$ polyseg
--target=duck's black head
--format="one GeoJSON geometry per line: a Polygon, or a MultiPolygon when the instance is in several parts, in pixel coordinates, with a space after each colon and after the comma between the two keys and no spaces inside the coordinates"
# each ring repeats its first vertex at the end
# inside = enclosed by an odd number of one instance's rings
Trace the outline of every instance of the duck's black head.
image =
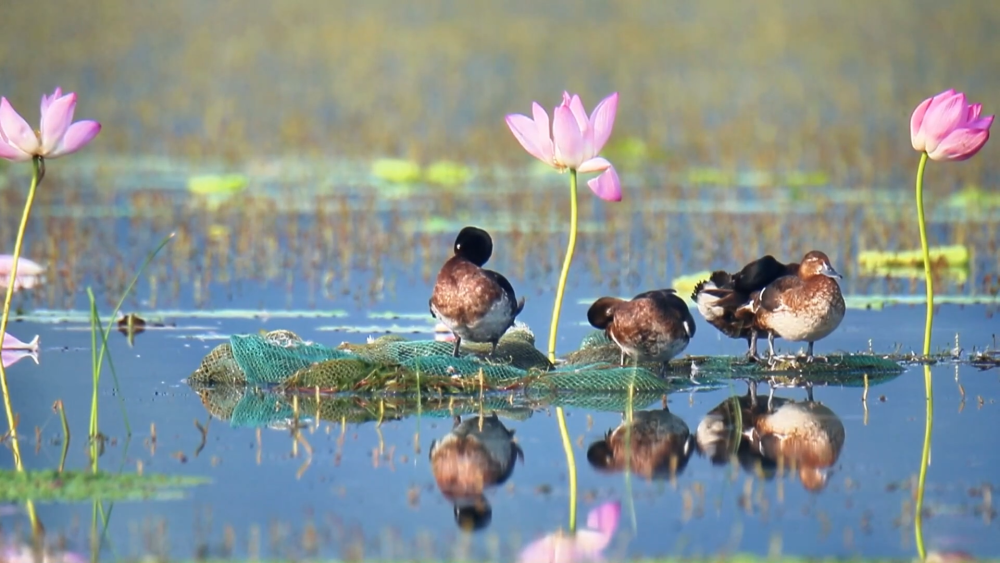
{"type": "Polygon", "coordinates": [[[588,461],[592,467],[598,470],[609,470],[614,462],[614,454],[606,437],[605,439],[597,441],[590,445],[587,451],[587,457],[588,461]]]}
{"type": "Polygon", "coordinates": [[[481,267],[489,260],[492,254],[493,245],[491,237],[485,230],[471,226],[467,226],[461,230],[456,239],[454,245],[454,255],[460,256],[481,267]]]}
{"type": "Polygon", "coordinates": [[[466,532],[473,532],[485,529],[490,525],[492,518],[492,509],[489,503],[483,496],[469,501],[454,504],[454,515],[457,526],[462,530],[466,532]]]}

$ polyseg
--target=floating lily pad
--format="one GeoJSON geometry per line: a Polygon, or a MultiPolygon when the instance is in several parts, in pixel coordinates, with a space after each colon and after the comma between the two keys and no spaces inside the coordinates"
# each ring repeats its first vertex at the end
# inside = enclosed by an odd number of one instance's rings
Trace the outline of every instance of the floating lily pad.
{"type": "Polygon", "coordinates": [[[700,282],[709,278],[712,272],[708,270],[698,272],[677,277],[672,282],[671,287],[677,291],[678,295],[688,301],[690,296],[694,291],[694,287],[700,282]]]}
{"type": "Polygon", "coordinates": [[[977,186],[967,186],[958,192],[953,194],[948,198],[947,205],[953,207],[967,208],[972,207],[978,208],[989,207],[993,208],[1000,207],[1000,193],[995,190],[984,190],[977,186]]]}
{"type": "Polygon", "coordinates": [[[736,177],[734,173],[715,168],[699,167],[695,167],[687,171],[688,182],[695,185],[734,185],[736,177]]]}
{"type": "MultiPolygon", "coordinates": [[[[923,267],[923,259],[921,250],[893,251],[866,250],[859,253],[858,262],[862,268],[895,267],[923,267]]],[[[967,246],[961,245],[952,245],[929,248],[930,263],[940,266],[958,266],[967,267],[970,261],[970,252],[967,246]]]]}
{"type": "Polygon", "coordinates": [[[376,159],[372,164],[371,173],[375,177],[389,182],[407,184],[419,181],[421,174],[421,168],[419,164],[411,160],[388,158],[376,159]]]}
{"type": "Polygon", "coordinates": [[[813,171],[809,172],[799,171],[791,171],[784,174],[784,182],[790,187],[816,187],[825,186],[830,183],[830,178],[824,171],[813,171]]]}
{"type": "Polygon", "coordinates": [[[247,177],[240,174],[230,174],[228,175],[203,175],[190,177],[187,184],[188,190],[192,193],[203,195],[229,195],[237,193],[245,189],[248,183],[247,177]]]}
{"type": "Polygon", "coordinates": [[[72,502],[97,499],[104,500],[140,500],[162,498],[175,498],[181,495],[180,489],[208,483],[208,479],[200,477],[129,473],[116,474],[104,472],[68,471],[60,472],[52,470],[18,472],[10,470],[0,470],[0,501],[22,501],[26,500],[72,502]]]}
{"type": "MultiPolygon", "coordinates": [[[[862,266],[860,273],[865,276],[880,277],[886,277],[898,279],[924,279],[925,273],[922,266],[909,267],[907,266],[880,266],[876,267],[862,266]]],[[[969,274],[968,268],[964,267],[949,267],[945,268],[935,268],[934,272],[936,277],[942,276],[947,279],[958,284],[963,284],[967,283],[969,274]]]]}
{"type": "MultiPolygon", "coordinates": [[[[925,305],[926,297],[921,293],[920,295],[857,295],[845,296],[846,307],[850,309],[872,309],[879,310],[888,306],[899,305],[925,305]]],[[[934,301],[935,305],[949,304],[954,305],[993,305],[1000,304],[1000,297],[989,295],[934,295],[934,301]]]]}
{"type": "Polygon", "coordinates": [[[473,173],[469,167],[461,164],[447,161],[439,161],[430,165],[426,170],[424,174],[424,178],[428,183],[451,187],[461,185],[465,183],[472,177],[473,173]]]}
{"type": "Polygon", "coordinates": [[[612,139],[605,148],[603,152],[607,158],[618,165],[637,165],[650,159],[652,155],[649,146],[644,140],[634,137],[623,137],[620,139],[612,139]]]}
{"type": "MultiPolygon", "coordinates": [[[[217,309],[215,310],[168,310],[134,311],[129,312],[144,318],[149,323],[161,322],[166,318],[181,319],[318,319],[347,317],[348,313],[342,310],[274,310],[234,309],[217,309]]],[[[60,310],[38,309],[10,315],[16,320],[44,323],[69,323],[80,322],[90,325],[90,312],[83,310],[60,310]]]]}

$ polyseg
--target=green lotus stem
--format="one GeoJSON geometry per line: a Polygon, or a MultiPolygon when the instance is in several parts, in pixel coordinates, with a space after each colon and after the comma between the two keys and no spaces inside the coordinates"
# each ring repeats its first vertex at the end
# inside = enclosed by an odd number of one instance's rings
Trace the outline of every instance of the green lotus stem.
{"type": "Polygon", "coordinates": [[[926,418],[924,439],[918,481],[914,523],[915,529],[915,540],[920,560],[925,560],[926,552],[923,539],[922,520],[922,512],[927,472],[929,464],[932,431],[933,427],[933,392],[930,365],[924,365],[925,392],[926,398],[926,418]]]}
{"type": "Polygon", "coordinates": [[[575,247],[576,241],[578,218],[577,171],[572,168],[569,172],[570,176],[571,208],[570,229],[568,245],[557,288],[557,292],[552,315],[549,338],[548,353],[550,362],[555,362],[556,358],[555,353],[559,318],[560,314],[562,301],[575,247]]]}
{"type": "Polygon", "coordinates": [[[574,534],[576,529],[577,481],[575,459],[572,447],[572,443],[568,431],[562,406],[556,408],[557,416],[562,442],[567,460],[569,481],[569,532],[574,534]]]}
{"type": "MultiPolygon", "coordinates": [[[[0,342],[6,333],[13,292],[15,287],[19,259],[21,254],[26,227],[35,196],[37,188],[44,176],[45,169],[42,157],[36,156],[32,159],[33,167],[33,174],[17,235],[13,255],[12,265],[3,306],[2,317],[0,321],[0,342]]],[[[11,403],[5,368],[0,362],[0,387],[2,391],[4,406],[9,428],[13,454],[16,470],[20,472],[24,470],[20,453],[14,414],[11,403]]]]}
{"type": "Polygon", "coordinates": [[[924,266],[926,295],[927,302],[924,339],[923,344],[923,355],[928,356],[930,352],[930,344],[933,319],[933,284],[925,217],[923,201],[923,180],[924,172],[928,159],[928,155],[925,151],[921,156],[918,167],[916,179],[916,194],[918,218],[918,222],[924,266]]]}
{"type": "Polygon", "coordinates": [[[626,425],[625,450],[625,463],[624,480],[625,494],[633,532],[634,534],[638,534],[637,525],[637,519],[634,502],[634,497],[632,483],[632,473],[631,460],[632,444],[631,440],[634,417],[634,370],[633,372],[633,381],[629,383],[627,400],[625,421],[626,425]]]}

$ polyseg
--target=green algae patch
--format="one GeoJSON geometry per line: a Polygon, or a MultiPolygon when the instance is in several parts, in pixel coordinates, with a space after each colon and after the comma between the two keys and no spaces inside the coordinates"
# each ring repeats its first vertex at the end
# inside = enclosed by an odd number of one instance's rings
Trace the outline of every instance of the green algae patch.
{"type": "Polygon", "coordinates": [[[76,502],[90,500],[143,500],[163,498],[176,498],[182,495],[181,490],[210,482],[207,478],[153,474],[122,473],[63,471],[50,470],[18,472],[11,470],[0,470],[0,501],[22,501],[27,500],[65,502],[76,502]]]}
{"type": "MultiPolygon", "coordinates": [[[[890,251],[866,250],[859,253],[858,258],[858,263],[862,270],[891,267],[923,267],[923,259],[921,250],[890,251]]],[[[933,247],[929,249],[930,260],[933,265],[947,267],[968,267],[971,259],[971,253],[966,245],[952,245],[946,246],[933,247]]]]}

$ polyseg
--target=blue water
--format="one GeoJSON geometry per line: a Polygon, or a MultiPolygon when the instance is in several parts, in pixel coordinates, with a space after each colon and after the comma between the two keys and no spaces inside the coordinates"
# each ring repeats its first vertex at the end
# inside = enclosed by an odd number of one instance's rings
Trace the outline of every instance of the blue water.
{"type": "MultiPolygon", "coordinates": [[[[426,417],[346,426],[323,422],[302,432],[312,449],[311,462],[302,446],[295,457],[289,430],[262,428],[237,428],[210,418],[197,397],[182,381],[223,335],[289,327],[304,338],[328,344],[363,341],[368,334],[323,331],[329,320],[224,320],[175,318],[177,330],[150,330],[137,335],[131,348],[121,334],[113,333],[111,353],[121,382],[121,394],[113,393],[110,371],[104,370],[100,427],[113,441],[100,463],[104,469],[169,473],[209,477],[212,481],[171,500],[115,503],[103,556],[136,556],[163,549],[180,558],[205,552],[223,556],[303,556],[305,530],[315,525],[318,554],[334,557],[362,554],[371,557],[427,551],[511,558],[518,545],[566,525],[568,506],[567,473],[554,411],[542,408],[525,421],[503,420],[515,433],[525,455],[506,484],[488,494],[493,518],[487,529],[468,536],[456,526],[451,505],[437,492],[429,465],[428,445],[449,431],[451,421],[426,417]],[[166,538],[156,546],[144,540],[142,529],[162,524],[166,538]],[[118,396],[122,399],[134,432],[128,445],[118,396]],[[207,445],[195,456],[200,439],[195,420],[208,427],[207,445]],[[154,454],[148,441],[153,425],[157,436],[154,454]]],[[[794,474],[765,482],[735,467],[716,467],[696,454],[673,482],[632,479],[630,496],[623,476],[599,474],[586,462],[586,447],[621,422],[621,413],[566,409],[579,472],[580,518],[599,501],[620,499],[626,509],[609,554],[647,555],[779,550],[804,555],[913,556],[914,551],[910,486],[918,472],[924,429],[923,370],[918,367],[870,390],[866,417],[860,388],[816,387],[814,395],[844,422],[846,442],[823,490],[809,493],[794,474]]],[[[979,372],[967,366],[933,366],[936,411],[933,448],[925,502],[928,546],[956,546],[984,556],[1000,551],[989,506],[981,513],[983,501],[969,491],[992,483],[999,456],[984,432],[996,424],[997,370],[979,372]],[[965,404],[960,405],[959,382],[965,389],[965,404]]],[[[11,330],[23,338],[40,334],[43,346],[39,366],[26,359],[8,369],[16,409],[21,415],[22,450],[28,468],[55,468],[59,459],[60,422],[51,405],[63,399],[74,433],[66,466],[81,469],[88,463],[84,435],[90,411],[89,334],[78,324],[14,323],[11,330]],[[41,446],[34,448],[34,428],[40,428],[41,446]]],[[[924,311],[918,307],[894,307],[879,311],[851,310],[839,331],[817,345],[817,353],[868,349],[870,337],[875,350],[918,349],[924,311]]],[[[959,331],[964,349],[989,346],[995,325],[985,307],[943,306],[935,319],[935,341],[947,345],[959,331]]],[[[67,533],[71,545],[84,552],[92,504],[40,504],[38,513],[47,530],[67,533]]],[[[735,381],[731,389],[670,395],[668,407],[694,431],[704,415],[732,393],[745,394],[746,385],[735,381]]],[[[574,302],[600,288],[579,288],[567,296],[559,348],[568,350],[590,329],[577,323],[586,309],[574,302]]],[[[723,339],[703,321],[687,354],[740,354],[742,343],[723,339]]],[[[382,307],[397,313],[420,313],[431,286],[417,283],[382,307]]],[[[523,313],[523,320],[537,330],[541,346],[551,297],[545,294],[523,313]]],[[[335,324],[375,324],[361,306],[335,324]]],[[[25,513],[0,517],[4,529],[27,524],[25,513]]],[[[778,389],[775,396],[805,400],[804,389],[778,389]]],[[[3,467],[13,466],[9,453],[3,453],[3,467]]]]}

